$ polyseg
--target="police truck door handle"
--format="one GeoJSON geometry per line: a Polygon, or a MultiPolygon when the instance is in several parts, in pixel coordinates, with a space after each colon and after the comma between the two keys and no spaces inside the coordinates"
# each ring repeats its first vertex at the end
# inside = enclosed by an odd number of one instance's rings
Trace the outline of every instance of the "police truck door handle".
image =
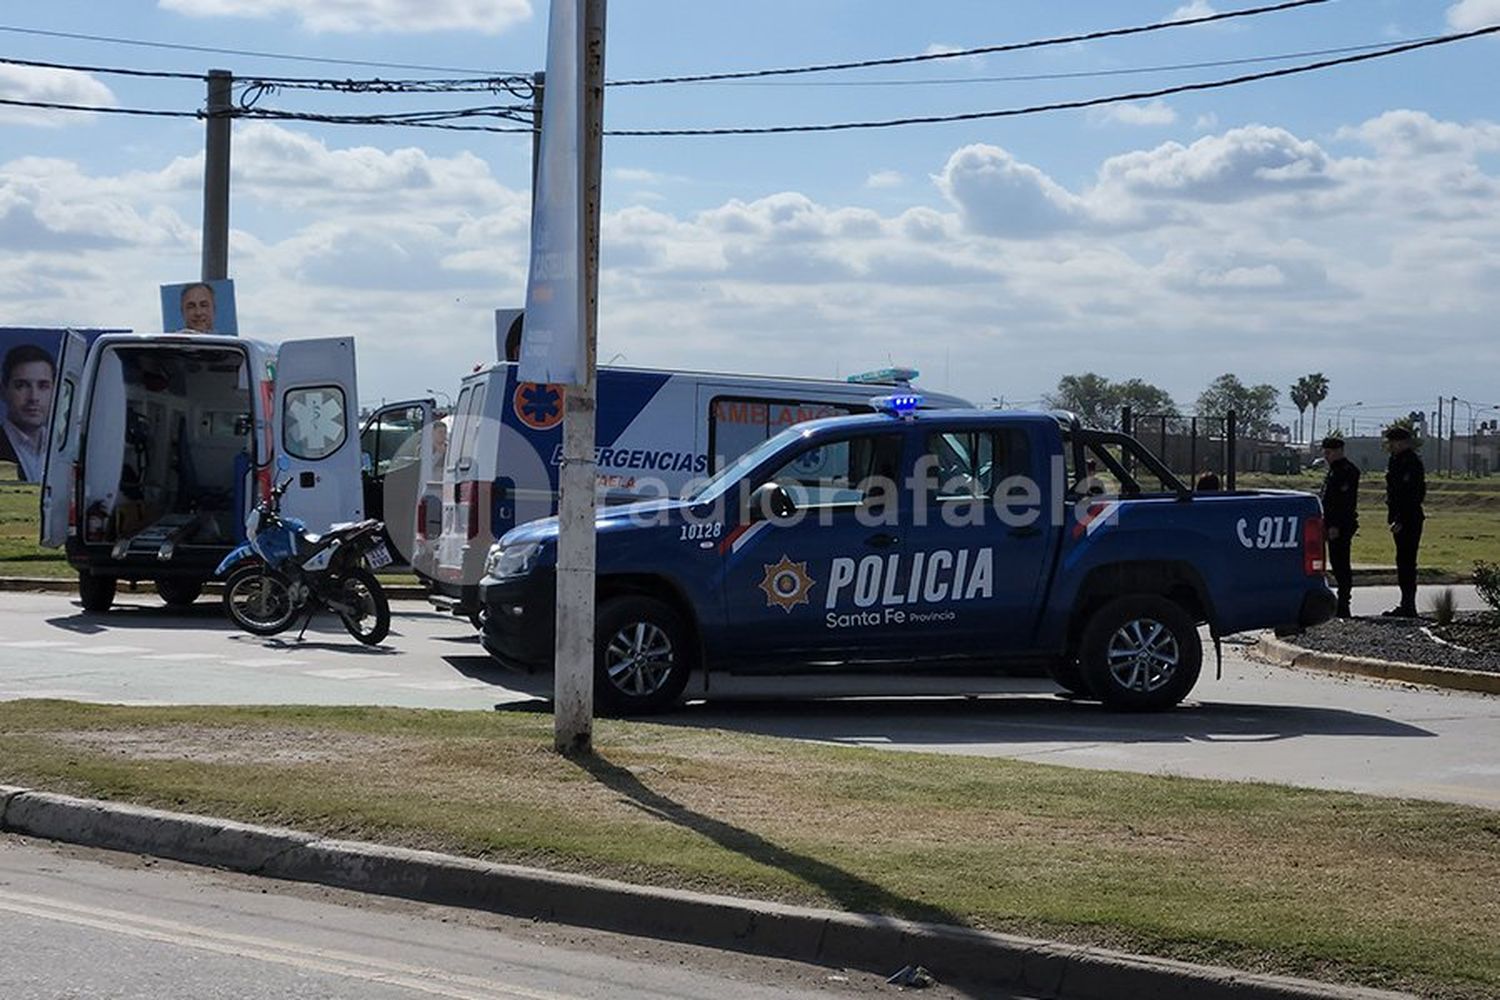
{"type": "Polygon", "coordinates": [[[896,536],[886,533],[879,533],[866,538],[866,545],[877,548],[888,548],[897,544],[899,540],[896,536]]]}
{"type": "Polygon", "coordinates": [[[1040,529],[1034,526],[1012,528],[1009,532],[1010,537],[1023,538],[1035,537],[1040,534],[1040,529]]]}

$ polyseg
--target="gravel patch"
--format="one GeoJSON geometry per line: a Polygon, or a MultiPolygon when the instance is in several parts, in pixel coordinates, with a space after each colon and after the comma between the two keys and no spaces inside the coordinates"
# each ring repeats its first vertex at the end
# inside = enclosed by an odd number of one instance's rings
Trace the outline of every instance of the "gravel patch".
{"type": "Polygon", "coordinates": [[[1364,618],[1338,619],[1312,629],[1292,639],[1294,644],[1310,650],[1393,661],[1500,674],[1500,628],[1493,616],[1469,613],[1460,616],[1446,629],[1427,618],[1411,619],[1364,618]]]}

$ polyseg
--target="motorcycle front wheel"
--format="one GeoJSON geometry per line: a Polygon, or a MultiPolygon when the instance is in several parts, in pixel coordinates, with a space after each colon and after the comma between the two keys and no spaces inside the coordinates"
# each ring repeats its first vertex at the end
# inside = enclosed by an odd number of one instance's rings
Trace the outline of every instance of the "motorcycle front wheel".
{"type": "Polygon", "coordinates": [[[343,579],[339,595],[340,600],[349,610],[340,610],[339,615],[347,631],[360,642],[369,645],[377,645],[389,635],[391,617],[388,602],[382,587],[374,575],[363,569],[352,569],[343,579]]]}
{"type": "Polygon", "coordinates": [[[231,575],[225,586],[223,600],[226,612],[231,620],[246,631],[256,635],[269,636],[285,630],[292,622],[298,610],[293,602],[289,581],[283,574],[264,566],[247,566],[231,575]]]}

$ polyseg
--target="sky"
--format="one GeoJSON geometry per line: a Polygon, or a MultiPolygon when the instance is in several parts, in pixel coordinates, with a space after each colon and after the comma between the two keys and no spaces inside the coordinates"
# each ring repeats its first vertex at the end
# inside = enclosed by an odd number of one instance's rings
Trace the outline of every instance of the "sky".
{"type": "MultiPolygon", "coordinates": [[[[829,377],[896,364],[920,368],[922,384],[982,403],[1034,405],[1068,373],[1143,378],[1168,390],[1185,410],[1220,373],[1280,388],[1315,370],[1332,382],[1323,413],[1372,426],[1455,395],[1500,418],[1500,352],[1500,114],[1494,103],[1500,36],[1488,36],[1374,61],[1229,88],[1038,114],[814,134],[606,138],[599,347],[601,363],[829,377]]],[[[523,304],[529,239],[530,136],[243,119],[233,125],[230,276],[235,279],[241,333],[269,340],[355,334],[365,401],[454,391],[461,374],[493,358],[493,309],[523,304]]],[[[547,0],[29,0],[0,7],[0,58],[93,67],[82,72],[0,64],[0,98],[191,112],[203,107],[204,83],[113,75],[104,69],[233,73],[240,82],[264,77],[426,79],[533,73],[545,65],[547,0]]],[[[827,124],[981,112],[1127,94],[1315,61],[1323,56],[1179,68],[1418,39],[1500,24],[1500,0],[1335,0],[1298,9],[1132,36],[847,71],[717,82],[607,87],[606,130],[827,124]]],[[[201,120],[0,108],[0,325],[161,327],[158,286],[199,276],[203,129],[201,120]]],[[[945,0],[927,5],[885,0],[615,0],[609,7],[605,74],[611,82],[942,53],[1164,22],[1258,6],[1258,0],[945,0]]],[[[346,115],[526,103],[508,94],[332,94],[285,87],[259,95],[257,107],[346,115]]]]}

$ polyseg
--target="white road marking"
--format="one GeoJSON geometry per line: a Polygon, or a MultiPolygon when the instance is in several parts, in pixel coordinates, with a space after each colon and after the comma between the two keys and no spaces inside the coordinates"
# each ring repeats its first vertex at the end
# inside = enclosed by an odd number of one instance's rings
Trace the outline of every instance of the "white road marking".
{"type": "Polygon", "coordinates": [[[16,649],[43,649],[75,646],[79,644],[73,641],[53,640],[29,640],[25,641],[12,641],[0,642],[0,647],[16,649]]]}
{"type": "Polygon", "coordinates": [[[137,657],[141,660],[167,662],[174,661],[214,661],[222,659],[224,654],[212,653],[170,653],[137,657]]]}
{"type": "Polygon", "coordinates": [[[10,700],[29,699],[81,700],[93,700],[99,696],[94,692],[66,689],[12,689],[0,692],[0,699],[10,700]]]}
{"type": "Polygon", "coordinates": [[[150,652],[150,648],[124,645],[107,646],[81,647],[70,652],[84,655],[97,656],[109,656],[130,655],[150,652]]]}
{"type": "Polygon", "coordinates": [[[9,893],[0,898],[0,910],[95,929],[130,937],[381,984],[459,1000],[563,1000],[562,995],[383,959],[375,956],[308,946],[292,941],[221,932],[199,926],[158,919],[134,913],[89,906],[27,894],[9,893]]]}
{"type": "Polygon", "coordinates": [[[451,680],[445,681],[402,683],[394,686],[403,688],[438,692],[439,691],[454,691],[486,688],[492,686],[480,681],[467,681],[451,680]]]}
{"type": "Polygon", "coordinates": [[[228,661],[228,665],[251,668],[281,666],[305,666],[309,661],[289,659],[281,657],[263,657],[228,661]]]}
{"type": "Polygon", "coordinates": [[[303,671],[304,676],[317,677],[338,680],[356,680],[400,676],[398,672],[383,671],[360,668],[338,668],[322,670],[303,671]]]}

